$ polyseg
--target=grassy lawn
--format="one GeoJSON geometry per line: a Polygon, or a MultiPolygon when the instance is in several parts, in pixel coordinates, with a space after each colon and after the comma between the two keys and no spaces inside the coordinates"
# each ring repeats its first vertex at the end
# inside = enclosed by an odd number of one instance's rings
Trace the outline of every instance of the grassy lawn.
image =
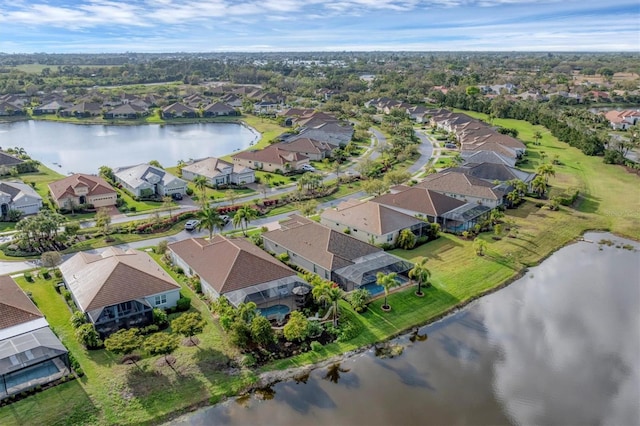
{"type": "MultiPolygon", "coordinates": [[[[533,131],[542,130],[543,137],[539,146],[530,145],[524,169],[535,170],[542,161],[541,152],[545,152],[549,159],[558,154],[560,165],[555,166],[557,175],[550,179],[552,193],[560,193],[569,188],[579,188],[582,194],[574,206],[552,211],[544,207],[548,200],[527,199],[518,209],[506,211],[506,218],[514,222],[518,231],[516,238],[493,239],[489,232],[480,236],[488,245],[486,256],[476,256],[471,241],[449,234],[412,250],[393,250],[393,254],[414,261],[421,257],[427,257],[433,285],[425,290],[425,298],[414,296],[415,285],[401,289],[388,296],[392,311],[385,314],[381,309],[382,299],[375,300],[362,315],[355,315],[344,300],[340,302],[343,318],[348,317],[361,332],[350,341],[327,344],[321,352],[309,352],[265,366],[262,371],[303,365],[389,338],[433,319],[466,302],[509,282],[525,270],[590,229],[603,229],[640,241],[640,198],[637,191],[639,179],[620,167],[604,165],[601,158],[589,157],[552,137],[546,129],[516,120],[495,120],[495,124],[518,129],[522,140],[533,140],[533,131]]],[[[179,376],[169,369],[155,366],[155,358],[142,359],[142,373],[134,367],[120,365],[117,358],[105,351],[86,352],[75,340],[69,321],[70,312],[49,281],[26,282],[23,278],[17,278],[18,285],[31,292],[50,323],[79,361],[87,375],[84,379],[61,386],[0,409],[0,424],[71,423],[80,418],[99,424],[134,424],[160,421],[170,413],[204,401],[215,402],[225,395],[234,394],[256,379],[252,372],[231,377],[219,371],[223,362],[236,354],[203,303],[182,283],[185,294],[192,298],[193,309],[202,311],[209,325],[201,336],[200,348],[181,347],[177,352],[179,376]],[[63,408],[54,409],[63,399],[65,403],[63,408]]],[[[343,185],[336,198],[358,190],[358,183],[343,185]]]]}
{"type": "Polygon", "coordinates": [[[205,305],[183,282],[182,278],[170,272],[183,286],[183,293],[192,299],[192,310],[199,310],[208,323],[203,334],[198,336],[201,342],[198,347],[181,347],[175,352],[177,373],[167,367],[159,367],[154,363],[159,357],[147,357],[138,363],[141,369],[131,365],[120,365],[118,357],[104,350],[87,351],[74,339],[74,331],[70,323],[70,312],[63,299],[53,288],[54,280],[37,279],[34,283],[29,283],[22,277],[17,277],[15,281],[26,291],[31,292],[39,308],[45,315],[51,326],[79,362],[86,374],[82,379],[56,387],[29,398],[0,409],[0,425],[37,424],[141,424],[159,420],[174,412],[205,402],[215,402],[228,395],[236,394],[256,378],[250,373],[231,376],[222,371],[228,360],[236,355],[235,349],[229,346],[223,336],[222,332],[205,305]]]}

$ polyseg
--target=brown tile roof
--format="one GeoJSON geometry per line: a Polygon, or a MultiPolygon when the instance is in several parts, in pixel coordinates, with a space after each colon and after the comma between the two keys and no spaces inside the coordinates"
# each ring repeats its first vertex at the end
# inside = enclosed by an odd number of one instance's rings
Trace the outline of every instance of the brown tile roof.
{"type": "Polygon", "coordinates": [[[43,317],[43,315],[29,298],[10,276],[0,276],[0,329],[4,329],[43,317]]]}
{"type": "Polygon", "coordinates": [[[319,154],[323,152],[332,152],[333,146],[327,143],[308,138],[300,138],[289,142],[284,142],[276,144],[278,148],[288,151],[294,152],[311,153],[315,153],[319,154]]]}
{"type": "Polygon", "coordinates": [[[238,153],[231,157],[236,158],[267,163],[284,165],[286,163],[301,161],[308,158],[300,153],[287,151],[280,148],[276,145],[271,145],[261,150],[245,151],[238,153]]]}
{"type": "Polygon", "coordinates": [[[416,212],[433,217],[439,217],[445,213],[466,204],[462,200],[458,200],[428,189],[415,186],[394,194],[387,194],[374,198],[372,202],[416,212]]]}
{"type": "Polygon", "coordinates": [[[110,246],[100,254],[78,253],[62,264],[60,268],[66,283],[79,304],[79,308],[85,312],[181,288],[173,278],[166,273],[147,253],[130,249],[125,251],[110,246]]]}
{"type": "Polygon", "coordinates": [[[84,186],[88,187],[88,196],[108,194],[112,194],[116,192],[105,180],[98,176],[83,174],[75,174],[63,179],[50,183],[49,188],[55,200],[59,199],[65,195],[75,196],[74,188],[80,186],[84,186]]]}
{"type": "Polygon", "coordinates": [[[469,196],[490,199],[498,199],[502,197],[502,193],[494,189],[494,184],[472,176],[457,172],[446,172],[446,171],[427,176],[424,180],[415,186],[418,187],[432,190],[438,192],[445,192],[465,196],[469,196]]]}
{"type": "Polygon", "coordinates": [[[340,232],[335,231],[316,222],[297,215],[292,215],[289,220],[281,223],[281,229],[264,233],[263,238],[270,240],[306,259],[328,270],[335,270],[353,264],[353,260],[369,254],[381,251],[381,249],[340,232]]]}
{"type": "Polygon", "coordinates": [[[341,203],[335,208],[323,210],[322,219],[332,220],[338,223],[371,233],[372,234],[381,235],[407,228],[422,222],[416,218],[374,202],[365,202],[353,199],[341,203]]]}
{"type": "Polygon", "coordinates": [[[242,238],[229,238],[216,234],[210,242],[200,238],[193,238],[176,242],[169,245],[169,249],[190,266],[194,273],[198,275],[213,287],[218,294],[222,294],[279,279],[293,276],[297,273],[246,239],[242,238]]]}
{"type": "Polygon", "coordinates": [[[226,169],[235,167],[233,164],[214,157],[209,157],[196,161],[191,164],[182,168],[183,171],[187,171],[196,174],[204,176],[208,178],[212,178],[219,175],[226,169]]]}

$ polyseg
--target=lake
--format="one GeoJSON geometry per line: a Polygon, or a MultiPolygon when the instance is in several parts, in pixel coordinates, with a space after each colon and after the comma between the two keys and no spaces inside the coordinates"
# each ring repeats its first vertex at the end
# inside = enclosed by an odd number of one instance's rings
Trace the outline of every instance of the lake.
{"type": "Polygon", "coordinates": [[[112,167],[131,165],[157,160],[164,166],[175,166],[179,160],[197,159],[210,156],[219,157],[247,148],[258,140],[260,136],[258,132],[246,126],[235,123],[211,123],[168,125],[132,125],[128,126],[84,125],[29,120],[10,123],[0,123],[0,147],[6,149],[18,146],[24,148],[30,156],[61,174],[78,173],[78,172],[96,174],[101,165],[112,167]]]}
{"type": "Polygon", "coordinates": [[[563,248],[508,287],[482,298],[443,320],[420,329],[419,333],[395,339],[392,343],[404,346],[402,356],[380,359],[372,349],[344,361],[337,367],[315,369],[309,376],[279,383],[268,389],[186,415],[173,421],[174,425],[421,425],[425,424],[490,425],[516,424],[571,425],[640,425],[640,244],[607,234],[587,233],[585,239],[597,242],[603,239],[614,241],[614,246],[581,241],[563,248]]]}

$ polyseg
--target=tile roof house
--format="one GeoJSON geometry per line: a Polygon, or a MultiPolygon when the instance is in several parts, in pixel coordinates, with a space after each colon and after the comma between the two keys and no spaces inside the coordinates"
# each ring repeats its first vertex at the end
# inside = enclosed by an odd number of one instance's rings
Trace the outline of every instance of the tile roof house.
{"type": "Polygon", "coordinates": [[[255,171],[249,168],[236,164],[229,163],[214,157],[210,157],[195,161],[182,168],[182,178],[191,181],[198,176],[202,176],[206,178],[211,186],[225,185],[230,184],[241,185],[253,183],[255,180],[255,171]]]}
{"type": "Polygon", "coordinates": [[[503,204],[504,191],[499,185],[462,173],[449,171],[428,175],[422,182],[418,183],[415,187],[428,189],[465,202],[481,204],[489,207],[494,208],[503,204]]]}
{"type": "Polygon", "coordinates": [[[231,106],[227,104],[218,102],[207,105],[203,109],[203,117],[230,116],[235,116],[240,115],[238,111],[231,106]]]}
{"type": "Polygon", "coordinates": [[[71,117],[82,118],[100,115],[102,112],[102,108],[101,104],[92,102],[83,102],[61,110],[59,114],[64,117],[71,117]]]}
{"type": "Polygon", "coordinates": [[[109,247],[99,254],[93,254],[82,252],[76,254],[59,266],[66,286],[71,293],[76,305],[95,326],[97,331],[103,336],[108,335],[122,328],[137,327],[146,325],[152,322],[152,309],[157,308],[170,308],[175,306],[180,296],[180,287],[173,278],[166,273],[163,268],[146,253],[131,249],[126,251],[113,247],[109,247]]]}
{"type": "Polygon", "coordinates": [[[510,167],[514,167],[516,162],[516,158],[512,158],[499,154],[498,152],[490,151],[479,150],[477,151],[461,151],[461,156],[464,161],[464,165],[471,163],[479,164],[480,163],[488,163],[503,164],[510,167]]]}
{"type": "Polygon", "coordinates": [[[33,109],[32,111],[34,115],[55,114],[62,110],[72,107],[72,105],[57,99],[50,102],[41,104],[33,109]]]}
{"type": "Polygon", "coordinates": [[[196,110],[188,106],[178,102],[176,102],[163,108],[162,109],[162,117],[167,119],[176,118],[194,118],[198,115],[196,110]]]}
{"type": "Polygon", "coordinates": [[[262,170],[268,172],[275,172],[279,170],[285,172],[299,169],[305,164],[309,164],[309,158],[301,153],[288,151],[278,146],[280,144],[274,144],[268,146],[261,150],[253,150],[243,151],[233,155],[232,158],[234,164],[256,170],[262,170]]]}
{"type": "Polygon", "coordinates": [[[18,105],[10,102],[4,101],[0,101],[0,116],[11,116],[24,115],[25,113],[22,108],[18,105]]]}
{"type": "Polygon", "coordinates": [[[290,309],[297,309],[293,288],[310,286],[292,269],[273,257],[245,238],[229,238],[216,234],[211,240],[193,238],[172,243],[168,247],[175,265],[182,267],[188,276],[198,275],[201,281],[203,293],[214,300],[223,295],[236,307],[241,303],[254,302],[262,309],[276,305],[285,305],[290,309]]]}
{"type": "Polygon", "coordinates": [[[30,299],[15,282],[10,276],[0,276],[0,399],[26,391],[35,387],[44,385],[63,377],[71,372],[67,350],[51,330],[48,323],[42,314],[30,299]]]}
{"type": "Polygon", "coordinates": [[[278,148],[291,152],[296,152],[302,154],[311,160],[315,161],[319,161],[325,158],[331,157],[332,153],[336,146],[323,142],[303,137],[298,139],[290,140],[276,144],[278,148]]]}
{"type": "Polygon", "coordinates": [[[293,135],[285,140],[285,142],[290,142],[302,138],[307,138],[330,144],[336,147],[348,144],[351,140],[355,131],[352,126],[347,124],[343,124],[340,122],[326,122],[314,127],[308,127],[304,129],[297,135],[293,135]]]}
{"type": "Polygon", "coordinates": [[[402,230],[408,229],[418,237],[427,235],[430,228],[430,224],[413,216],[371,201],[362,201],[355,199],[350,199],[339,204],[335,207],[326,209],[321,214],[321,224],[340,232],[349,229],[351,236],[359,240],[372,244],[394,244],[402,230]]]}
{"type": "Polygon", "coordinates": [[[0,167],[4,167],[7,168],[5,175],[9,173],[9,169],[25,162],[21,159],[9,154],[2,151],[0,151],[0,167]]]}
{"type": "Polygon", "coordinates": [[[143,198],[150,198],[166,196],[170,196],[175,193],[183,195],[186,193],[187,182],[158,167],[146,164],[120,167],[113,169],[116,182],[119,183],[136,197],[143,198]]]}
{"type": "Polygon", "coordinates": [[[90,204],[97,208],[111,206],[115,206],[117,199],[117,191],[102,178],[98,176],[85,174],[75,174],[49,184],[49,190],[57,207],[63,209],[70,209],[74,206],[85,204],[90,204]]]}
{"type": "Polygon", "coordinates": [[[449,168],[441,171],[442,174],[449,171],[454,172],[458,172],[484,180],[491,183],[498,181],[503,183],[515,179],[520,180],[528,185],[531,183],[536,176],[536,173],[529,173],[506,165],[487,162],[488,163],[480,163],[476,164],[472,163],[467,163],[462,166],[449,168]]]}
{"type": "Polygon", "coordinates": [[[134,102],[129,102],[118,106],[104,113],[105,119],[135,119],[139,118],[148,114],[148,107],[138,104],[134,102]]]}
{"type": "Polygon", "coordinates": [[[5,220],[10,210],[16,210],[22,213],[22,215],[29,215],[38,213],[43,205],[42,197],[34,190],[32,186],[18,181],[0,181],[0,217],[5,220]]]}
{"type": "Polygon", "coordinates": [[[634,110],[624,110],[622,111],[612,110],[605,113],[605,117],[609,121],[612,128],[616,130],[625,130],[632,126],[636,124],[640,121],[640,111],[634,110]]]}
{"type": "Polygon", "coordinates": [[[298,215],[293,215],[288,219],[280,224],[280,229],[263,233],[264,249],[277,255],[284,253],[289,254],[289,261],[299,267],[316,274],[322,278],[338,283],[345,291],[351,291],[357,288],[375,285],[376,272],[405,274],[413,267],[410,263],[389,254],[377,247],[298,215]]]}

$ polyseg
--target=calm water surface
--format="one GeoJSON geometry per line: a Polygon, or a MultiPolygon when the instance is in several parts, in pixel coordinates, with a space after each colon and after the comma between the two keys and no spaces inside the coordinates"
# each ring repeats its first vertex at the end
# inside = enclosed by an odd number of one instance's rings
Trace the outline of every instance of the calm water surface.
{"type": "Polygon", "coordinates": [[[339,368],[319,369],[303,380],[282,382],[273,386],[269,393],[226,402],[177,419],[175,425],[424,425],[508,425],[639,425],[640,419],[640,245],[608,234],[588,233],[585,239],[599,241],[603,238],[634,246],[635,251],[584,242],[565,247],[512,285],[480,300],[444,320],[421,329],[419,338],[401,337],[394,342],[406,346],[403,355],[390,359],[379,359],[372,350],[343,362],[339,368]]]}
{"type": "Polygon", "coordinates": [[[105,165],[112,167],[131,165],[156,160],[164,166],[175,166],[178,161],[211,156],[219,157],[246,148],[258,140],[259,134],[254,130],[242,125],[233,123],[210,123],[175,125],[139,125],[125,126],[83,125],[37,121],[32,120],[12,123],[0,123],[0,147],[7,148],[19,146],[25,149],[30,156],[62,174],[67,174],[72,172],[97,173],[100,166],[105,165]]]}

